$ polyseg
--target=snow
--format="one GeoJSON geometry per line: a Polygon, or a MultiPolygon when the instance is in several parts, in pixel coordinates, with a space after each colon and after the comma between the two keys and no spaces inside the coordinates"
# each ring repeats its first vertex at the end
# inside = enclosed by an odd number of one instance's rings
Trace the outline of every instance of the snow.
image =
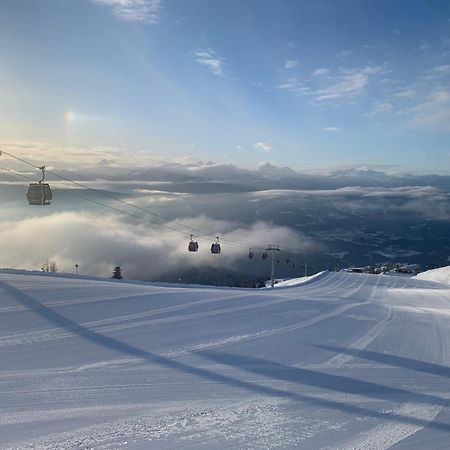
{"type": "Polygon", "coordinates": [[[416,278],[325,271],[315,276],[282,283],[271,289],[237,289],[159,285],[3,271],[0,277],[0,448],[9,449],[102,449],[229,448],[376,449],[399,448],[418,449],[447,448],[450,437],[450,285],[416,278]]]}
{"type": "Polygon", "coordinates": [[[324,271],[318,273],[311,276],[308,276],[297,278],[287,280],[278,282],[274,287],[289,287],[296,286],[302,284],[306,284],[306,283],[316,279],[326,274],[327,272],[328,271],[324,271]]]}
{"type": "Polygon", "coordinates": [[[419,274],[415,277],[418,279],[433,281],[441,283],[445,283],[450,284],[450,266],[446,266],[448,267],[443,267],[436,269],[430,270],[419,274]]]}

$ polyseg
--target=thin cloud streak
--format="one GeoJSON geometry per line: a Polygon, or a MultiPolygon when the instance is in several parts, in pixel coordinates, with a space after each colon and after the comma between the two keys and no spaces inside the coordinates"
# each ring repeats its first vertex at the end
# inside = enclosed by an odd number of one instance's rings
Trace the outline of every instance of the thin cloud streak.
{"type": "Polygon", "coordinates": [[[298,60],[287,60],[284,67],[286,69],[291,69],[296,67],[300,64],[298,60]]]}
{"type": "Polygon", "coordinates": [[[202,65],[207,67],[213,74],[219,76],[223,76],[223,72],[225,64],[225,59],[217,55],[215,51],[211,49],[207,49],[205,50],[199,50],[194,53],[195,58],[196,62],[202,65]]]}
{"type": "Polygon", "coordinates": [[[318,77],[324,76],[329,74],[330,70],[327,68],[319,68],[313,72],[313,76],[318,77]]]}
{"type": "Polygon", "coordinates": [[[255,144],[254,142],[254,147],[260,150],[262,150],[268,153],[269,153],[274,150],[274,146],[269,143],[265,142],[256,142],[255,144]]]}
{"type": "Polygon", "coordinates": [[[323,89],[319,89],[316,93],[316,99],[321,101],[350,98],[360,95],[368,85],[370,77],[383,73],[386,73],[386,66],[367,66],[362,69],[341,69],[339,75],[334,83],[323,89]]]}
{"type": "Polygon", "coordinates": [[[93,0],[97,3],[106,5],[112,8],[113,14],[119,18],[126,21],[133,21],[153,24],[158,23],[162,9],[162,4],[161,0],[93,0]]]}

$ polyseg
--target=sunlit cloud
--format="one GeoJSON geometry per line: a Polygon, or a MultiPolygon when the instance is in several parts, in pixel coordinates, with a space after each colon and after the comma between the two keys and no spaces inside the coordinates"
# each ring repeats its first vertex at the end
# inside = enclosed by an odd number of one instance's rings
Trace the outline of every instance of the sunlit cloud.
{"type": "Polygon", "coordinates": [[[15,267],[39,270],[42,262],[48,259],[55,261],[61,271],[72,272],[75,264],[79,264],[79,272],[92,275],[109,276],[115,264],[123,267],[125,277],[147,280],[172,272],[180,272],[193,267],[216,267],[233,269],[238,258],[245,257],[248,248],[233,244],[235,242],[244,242],[250,246],[265,244],[268,236],[284,247],[293,250],[314,248],[311,240],[286,227],[274,225],[260,221],[250,225],[243,225],[235,222],[214,219],[204,216],[183,219],[184,224],[210,233],[211,237],[196,238],[199,242],[200,248],[198,253],[192,255],[186,250],[189,239],[189,230],[176,232],[177,225],[170,222],[161,227],[154,224],[132,223],[114,215],[100,215],[82,212],[74,213],[54,213],[44,217],[34,217],[21,220],[0,223],[0,238],[4,244],[0,258],[0,267],[15,267]],[[211,255],[209,247],[217,234],[223,239],[221,256],[211,255]],[[34,239],[39,230],[40,240],[34,239]],[[149,265],[148,261],[159,261],[149,265]]]}
{"type": "MultiPolygon", "coordinates": [[[[1,148],[20,158],[24,159],[36,165],[41,165],[45,164],[48,167],[53,166],[59,168],[68,168],[75,170],[90,167],[100,167],[110,168],[114,166],[123,170],[129,167],[164,164],[169,159],[162,157],[156,157],[146,152],[131,152],[117,147],[107,146],[69,146],[49,144],[48,142],[22,141],[23,140],[8,141],[0,141],[1,148]]],[[[15,160],[5,155],[2,162],[22,168],[26,167],[15,160]]],[[[180,158],[175,161],[181,165],[185,164],[189,164],[190,158],[180,158]]],[[[68,119],[64,113],[64,119],[69,121],[68,125],[72,125],[75,116],[70,113],[68,119]]]]}
{"type": "Polygon", "coordinates": [[[111,7],[114,15],[123,20],[130,21],[134,21],[154,24],[158,22],[162,8],[162,4],[161,0],[94,0],[95,2],[106,5],[111,7]]]}
{"type": "Polygon", "coordinates": [[[269,153],[274,150],[274,146],[269,143],[265,142],[256,142],[255,144],[254,142],[254,147],[258,149],[266,152],[269,153]]]}

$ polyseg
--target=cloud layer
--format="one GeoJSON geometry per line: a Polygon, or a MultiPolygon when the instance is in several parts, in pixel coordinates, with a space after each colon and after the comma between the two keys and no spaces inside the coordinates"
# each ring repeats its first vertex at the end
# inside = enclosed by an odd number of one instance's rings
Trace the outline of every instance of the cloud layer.
{"type": "MultiPolygon", "coordinates": [[[[218,255],[211,255],[209,248],[214,238],[197,238],[201,247],[198,253],[188,253],[187,248],[189,235],[166,228],[132,222],[114,215],[102,215],[71,212],[31,218],[12,222],[1,222],[0,227],[0,238],[4,244],[0,258],[0,267],[16,267],[39,270],[42,263],[48,259],[56,261],[60,271],[72,272],[75,264],[78,264],[80,273],[95,275],[108,276],[116,264],[122,266],[127,277],[136,279],[151,280],[168,273],[179,272],[195,267],[204,267],[235,268],[236,260],[246,258],[248,247],[236,244],[239,240],[253,246],[266,241],[267,236],[284,247],[288,246],[293,250],[312,248],[313,243],[286,227],[273,225],[260,221],[248,226],[228,221],[216,220],[203,216],[185,219],[184,223],[193,227],[211,231],[212,236],[219,234],[222,239],[222,253],[218,255]]],[[[178,228],[174,223],[168,223],[168,227],[178,228]]]]}
{"type": "MultiPolygon", "coordinates": [[[[0,171],[3,220],[0,224],[0,238],[4,244],[0,260],[0,265],[35,268],[48,258],[56,260],[62,270],[70,270],[76,262],[86,269],[84,273],[108,275],[113,264],[123,264],[130,278],[150,279],[188,267],[210,267],[236,268],[245,272],[248,268],[245,264],[248,247],[265,246],[270,243],[279,244],[286,250],[317,262],[317,267],[332,267],[332,256],[348,252],[347,261],[363,259],[369,238],[378,255],[404,255],[429,254],[432,262],[436,260],[432,252],[450,249],[448,230],[450,219],[450,176],[404,174],[395,172],[395,167],[374,168],[366,167],[343,169],[317,173],[303,173],[265,161],[253,170],[184,158],[176,159],[154,158],[145,153],[129,155],[118,149],[63,149],[36,143],[6,143],[7,149],[16,155],[39,164],[45,162],[51,170],[125,201],[128,205],[48,175],[48,179],[54,190],[54,203],[48,208],[34,208],[27,205],[25,198],[27,179],[0,171]],[[217,234],[223,238],[224,250],[219,259],[211,259],[208,249],[217,234]],[[196,255],[187,254],[186,247],[191,232],[198,234],[202,252],[196,255]],[[241,243],[236,246],[226,240],[241,243]],[[402,245],[391,244],[400,240],[402,245]],[[149,264],[155,260],[162,264],[149,264]],[[107,206],[117,209],[114,213],[107,206]]],[[[39,174],[21,163],[2,157],[1,167],[8,166],[34,179],[39,174]]],[[[255,263],[255,271],[266,270],[255,263]]]]}

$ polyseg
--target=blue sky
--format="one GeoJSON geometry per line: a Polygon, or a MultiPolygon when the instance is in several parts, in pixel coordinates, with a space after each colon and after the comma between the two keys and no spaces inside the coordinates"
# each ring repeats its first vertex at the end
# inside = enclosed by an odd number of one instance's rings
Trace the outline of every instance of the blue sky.
{"type": "Polygon", "coordinates": [[[29,142],[69,148],[116,148],[172,158],[190,157],[252,168],[265,161],[303,171],[349,166],[383,167],[387,170],[450,173],[450,3],[446,0],[315,0],[4,0],[0,5],[0,141],[5,142],[29,142]]]}

